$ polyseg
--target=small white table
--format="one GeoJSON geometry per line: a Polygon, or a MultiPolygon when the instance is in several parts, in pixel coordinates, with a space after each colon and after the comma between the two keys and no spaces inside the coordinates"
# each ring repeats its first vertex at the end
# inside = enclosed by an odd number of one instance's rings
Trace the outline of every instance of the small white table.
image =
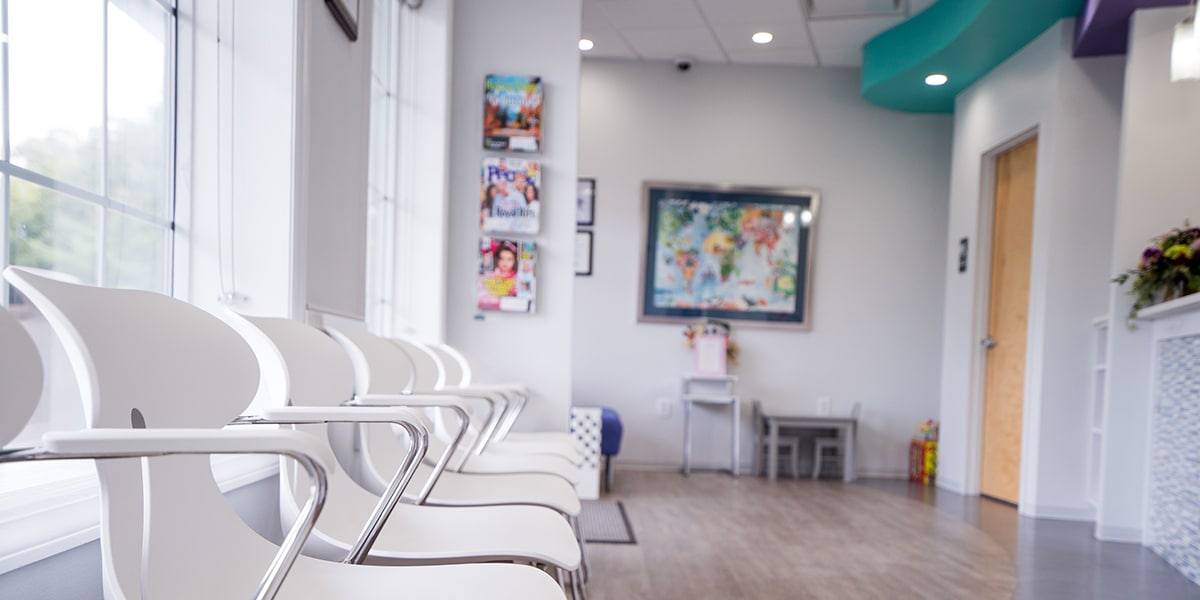
{"type": "MultiPolygon", "coordinates": [[[[777,479],[779,433],[781,428],[798,429],[836,429],[843,442],[844,454],[842,461],[844,482],[854,482],[856,470],[855,456],[857,419],[849,416],[827,416],[787,414],[769,414],[764,412],[762,416],[768,429],[767,473],[769,480],[777,479]]],[[[813,459],[820,460],[820,456],[813,459]]]]}
{"type": "Polygon", "coordinates": [[[700,404],[731,407],[731,464],[730,471],[733,476],[737,477],[740,460],[740,400],[733,392],[733,386],[737,378],[731,375],[716,376],[685,375],[682,380],[682,389],[680,397],[684,410],[683,473],[688,476],[691,470],[691,421],[694,404],[700,404]]]}

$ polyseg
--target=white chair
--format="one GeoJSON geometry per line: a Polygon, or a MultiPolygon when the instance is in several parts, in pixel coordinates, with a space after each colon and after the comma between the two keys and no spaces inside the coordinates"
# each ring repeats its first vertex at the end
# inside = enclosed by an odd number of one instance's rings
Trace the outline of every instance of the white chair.
{"type": "Polygon", "coordinates": [[[18,435],[34,412],[42,391],[43,379],[43,367],[36,347],[30,336],[15,318],[4,309],[0,307],[0,385],[4,386],[0,398],[0,449],[4,447],[18,435]]]}
{"type": "MultiPolygon", "coordinates": [[[[257,362],[244,341],[215,317],[169,297],[147,292],[94,288],[58,282],[10,267],[4,276],[39,307],[62,341],[79,383],[89,430],[45,436],[43,452],[49,458],[97,456],[156,456],[149,460],[130,459],[97,461],[102,500],[101,545],[107,598],[272,598],[393,598],[397,596],[474,598],[564,598],[563,593],[549,575],[529,567],[499,564],[395,567],[348,565],[295,556],[309,526],[322,507],[324,472],[334,468],[333,458],[317,439],[297,431],[219,429],[250,402],[258,386],[257,362]],[[286,453],[300,460],[314,475],[310,498],[302,513],[310,517],[292,527],[281,549],[251,531],[231,509],[212,478],[208,457],[174,453],[286,453]]],[[[0,380],[6,391],[2,422],[10,425],[9,376],[0,380]]]]}
{"type": "Polygon", "coordinates": [[[412,391],[416,393],[483,394],[502,394],[505,398],[505,410],[498,425],[482,450],[502,454],[551,454],[564,457],[576,465],[581,465],[583,460],[576,440],[563,441],[556,436],[505,440],[498,438],[499,431],[510,418],[515,418],[514,411],[519,412],[518,406],[523,405],[526,396],[507,388],[458,386],[450,387],[446,385],[445,368],[438,353],[429,346],[418,341],[404,338],[392,338],[392,342],[399,346],[408,357],[413,368],[412,391]]]}
{"type": "MultiPolygon", "coordinates": [[[[355,384],[351,358],[330,337],[304,324],[289,320],[257,317],[242,317],[270,339],[278,353],[260,353],[260,367],[275,396],[291,398],[292,402],[305,405],[336,402],[337,397],[312,393],[313,390],[354,389],[355,384]]],[[[447,461],[432,461],[427,457],[403,496],[411,503],[438,506],[476,506],[522,504],[545,506],[570,517],[578,516],[581,506],[574,488],[563,478],[548,474],[473,474],[444,470],[447,461]]],[[[383,494],[391,476],[401,464],[400,447],[392,431],[382,436],[366,435],[379,441],[367,445],[368,460],[359,483],[376,494],[383,494]]],[[[419,407],[435,404],[432,400],[453,401],[447,395],[430,398],[415,395],[374,396],[368,404],[419,407]]],[[[442,456],[448,449],[434,439],[430,456],[442,456]]]]}
{"type": "MultiPolygon", "coordinates": [[[[327,327],[326,331],[343,346],[355,365],[355,392],[358,397],[367,398],[374,395],[393,396],[409,392],[411,377],[398,377],[393,375],[405,366],[411,369],[411,361],[399,346],[387,339],[376,336],[366,331],[327,327]]],[[[561,477],[573,485],[579,480],[579,468],[565,457],[550,455],[510,455],[483,452],[482,447],[486,444],[487,432],[479,428],[480,423],[476,421],[475,436],[470,449],[459,449],[449,468],[466,473],[494,474],[503,473],[547,473],[561,477]]],[[[376,442],[367,439],[367,452],[373,462],[378,460],[370,447],[376,442]]],[[[392,452],[386,451],[379,455],[385,457],[391,456],[392,452]]],[[[444,436],[446,430],[439,427],[438,432],[444,436]]]]}
{"type": "MultiPolygon", "coordinates": [[[[844,459],[845,455],[844,439],[840,437],[819,437],[814,440],[814,451],[812,479],[819,479],[823,464],[826,460],[834,460],[838,462],[841,469],[845,469],[844,459]],[[834,454],[826,454],[826,450],[834,450],[834,454]]],[[[861,413],[861,402],[855,402],[850,412],[850,417],[857,421],[861,413]]]]}
{"type": "MultiPolygon", "coordinates": [[[[413,564],[515,560],[547,564],[570,573],[579,570],[581,562],[580,548],[569,522],[556,512],[539,506],[472,506],[456,507],[422,506],[402,502],[394,507],[368,551],[372,563],[413,564]]],[[[268,421],[286,422],[290,413],[337,410],[361,412],[398,410],[393,408],[330,406],[349,401],[354,395],[354,368],[339,346],[320,330],[284,319],[230,316],[231,321],[248,342],[263,366],[264,386],[273,408],[262,412],[268,421]],[[303,377],[303,384],[292,385],[292,377],[303,377]]],[[[376,514],[381,497],[361,487],[341,470],[330,475],[328,500],[322,516],[304,550],[305,554],[339,561],[356,549],[351,541],[359,539],[366,516],[376,514]]],[[[281,469],[281,518],[290,519],[305,496],[288,469],[281,469]]],[[[305,429],[329,444],[325,426],[305,429]]]]}
{"type": "MultiPolygon", "coordinates": [[[[241,320],[256,330],[243,332],[258,355],[267,394],[278,404],[285,397],[294,405],[307,406],[328,405],[346,397],[345,391],[355,388],[355,367],[347,353],[325,333],[301,323],[285,319],[242,316],[241,320]]],[[[573,487],[562,478],[547,473],[478,475],[445,471],[451,448],[439,448],[435,441],[433,448],[438,460],[420,467],[414,480],[419,491],[405,491],[405,498],[409,503],[433,506],[480,507],[527,505],[549,508],[559,512],[572,525],[581,554],[584,547],[574,523],[582,507],[573,487]]],[[[365,439],[374,441],[365,445],[374,461],[367,460],[360,481],[366,489],[381,495],[387,494],[388,481],[380,474],[394,472],[401,467],[401,447],[393,431],[369,427],[362,432],[365,439]],[[384,465],[384,471],[377,470],[376,465],[384,465]]],[[[454,397],[446,396],[393,395],[370,396],[370,405],[400,405],[440,409],[450,402],[460,418],[468,416],[454,397]]],[[[513,526],[528,527],[537,524],[515,522],[513,526]]],[[[511,520],[518,515],[497,515],[511,520]]],[[[580,577],[572,577],[572,584],[577,584],[580,577]]],[[[578,588],[577,595],[582,596],[584,591],[578,588]]]]}
{"type": "Polygon", "coordinates": [[[476,382],[474,378],[478,371],[465,354],[448,344],[427,345],[435,353],[442,358],[442,364],[445,368],[444,379],[446,388],[461,388],[465,387],[494,390],[512,396],[515,402],[508,406],[495,435],[496,439],[504,441],[529,440],[543,440],[552,439],[571,444],[577,442],[572,434],[565,432],[549,432],[545,431],[527,432],[510,432],[512,427],[527,403],[528,395],[528,388],[521,384],[510,383],[488,384],[476,382]]]}
{"type": "MultiPolygon", "coordinates": [[[[764,468],[766,454],[769,450],[768,432],[762,411],[761,402],[757,399],[752,399],[752,421],[755,425],[755,437],[756,441],[755,458],[755,474],[761,473],[764,468]]],[[[778,439],[778,446],[779,458],[786,458],[794,480],[799,478],[799,436],[781,434],[778,439]]]]}

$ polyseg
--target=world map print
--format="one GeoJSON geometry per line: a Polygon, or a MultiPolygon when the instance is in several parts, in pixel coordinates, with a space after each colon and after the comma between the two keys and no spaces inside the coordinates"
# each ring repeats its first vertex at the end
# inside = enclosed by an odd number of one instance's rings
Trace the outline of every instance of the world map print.
{"type": "Polygon", "coordinates": [[[795,313],[797,309],[800,237],[813,213],[794,204],[700,201],[694,198],[674,198],[669,196],[656,199],[657,229],[654,244],[653,308],[708,309],[770,313],[795,313]]]}

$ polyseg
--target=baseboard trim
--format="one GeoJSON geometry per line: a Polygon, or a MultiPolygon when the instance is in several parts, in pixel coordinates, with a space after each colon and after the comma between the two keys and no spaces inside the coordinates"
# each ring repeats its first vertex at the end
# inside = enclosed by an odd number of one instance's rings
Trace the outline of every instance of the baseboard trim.
{"type": "MultiPolygon", "coordinates": [[[[615,472],[626,471],[651,472],[681,472],[681,465],[671,465],[642,463],[614,462],[612,467],[615,472]]],[[[860,469],[857,474],[857,478],[878,479],[907,479],[908,475],[907,470],[895,469],[860,469]]],[[[707,465],[701,466],[693,465],[692,472],[728,472],[728,465],[719,466],[707,465]]],[[[739,469],[739,475],[752,475],[752,464],[742,464],[739,469]]],[[[787,479],[791,476],[782,476],[787,479]]]]}
{"type": "Polygon", "coordinates": [[[1096,538],[1102,541],[1134,543],[1141,544],[1143,540],[1141,528],[1098,525],[1095,534],[1096,538]]]}
{"type": "Polygon", "coordinates": [[[1095,509],[1091,506],[1085,507],[1056,506],[1052,505],[1035,505],[1030,506],[1026,511],[1024,504],[1020,513],[1036,518],[1073,521],[1092,522],[1095,520],[1095,509]]]}
{"type": "Polygon", "coordinates": [[[941,477],[936,478],[936,485],[938,488],[964,496],[968,495],[965,490],[965,486],[960,482],[941,477]]]}
{"type": "Polygon", "coordinates": [[[875,479],[907,479],[909,475],[907,470],[890,469],[860,469],[857,474],[858,478],[875,479]]]}

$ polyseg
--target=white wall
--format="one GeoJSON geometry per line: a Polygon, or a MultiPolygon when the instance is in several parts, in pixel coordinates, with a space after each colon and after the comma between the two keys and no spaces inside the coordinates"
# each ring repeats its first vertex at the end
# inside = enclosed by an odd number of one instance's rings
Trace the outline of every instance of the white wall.
{"type": "MultiPolygon", "coordinates": [[[[610,406],[619,411],[625,427],[620,463],[679,467],[683,421],[677,399],[680,375],[690,369],[691,354],[682,347],[682,324],[637,323],[638,283],[643,237],[641,185],[646,180],[812,187],[821,190],[820,213],[816,220],[811,331],[752,328],[734,323],[733,339],[741,346],[738,393],[781,408],[812,405],[817,397],[828,396],[844,411],[856,400],[864,405],[859,441],[860,473],[898,476],[906,471],[908,441],[917,423],[936,416],[950,131],[949,116],[894,113],[870,105],[860,98],[858,70],[701,64],[681,75],[668,63],[584,61],[580,175],[597,179],[593,276],[575,279],[574,402],[610,406]],[[668,418],[656,415],[660,402],[673,407],[668,418]]],[[[728,420],[702,415],[695,422],[694,465],[728,465],[728,420]]],[[[746,405],[743,466],[750,464],[749,409],[746,405]]]]}
{"type": "Polygon", "coordinates": [[[1115,182],[1123,59],[1119,57],[1075,60],[1071,57],[1073,21],[1067,18],[1054,26],[957,97],[951,183],[950,222],[945,261],[956,263],[962,236],[970,239],[969,269],[947,279],[943,336],[939,485],[961,493],[978,494],[984,350],[978,342],[986,335],[990,218],[981,196],[992,183],[985,168],[985,154],[1036,128],[1039,137],[1031,264],[1020,507],[1024,514],[1085,519],[1092,517],[1086,498],[1090,321],[1105,311],[1105,295],[1115,182]]]}
{"type": "Polygon", "coordinates": [[[521,421],[522,427],[565,430],[571,398],[572,362],[574,199],[577,176],[580,62],[577,46],[580,32],[581,0],[458,0],[454,8],[449,217],[447,340],[473,358],[482,370],[481,381],[522,381],[528,384],[534,397],[521,421]],[[543,150],[536,156],[543,165],[541,232],[535,236],[538,245],[536,314],[484,313],[479,320],[475,306],[475,286],[478,264],[480,164],[485,153],[482,147],[483,84],[488,73],[541,75],[544,83],[543,150]]]}
{"type": "MultiPolygon", "coordinates": [[[[1179,7],[1136,11],[1131,29],[1125,92],[1116,219],[1110,271],[1111,275],[1133,268],[1150,239],[1190,219],[1193,224],[1200,221],[1200,203],[1196,194],[1196,157],[1200,155],[1200,82],[1170,84],[1168,74],[1173,27],[1187,15],[1187,8],[1179,7]]],[[[1101,498],[1096,535],[1102,539],[1140,541],[1142,534],[1150,404],[1150,347],[1149,326],[1132,330],[1122,325],[1132,303],[1123,289],[1111,285],[1108,301],[1114,322],[1109,330],[1105,436],[1101,498]]]]}

